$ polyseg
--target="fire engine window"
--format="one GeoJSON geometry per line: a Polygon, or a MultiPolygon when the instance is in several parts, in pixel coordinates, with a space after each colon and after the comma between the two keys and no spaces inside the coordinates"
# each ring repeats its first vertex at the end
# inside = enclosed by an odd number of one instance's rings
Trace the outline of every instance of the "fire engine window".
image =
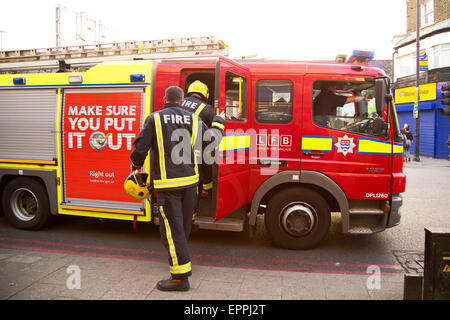
{"type": "Polygon", "coordinates": [[[257,84],[256,109],[256,118],[258,122],[265,123],[289,123],[292,119],[292,111],[293,83],[289,80],[260,80],[257,84]]]}
{"type": "Polygon", "coordinates": [[[225,115],[227,121],[245,121],[247,113],[247,85],[246,78],[236,74],[228,71],[226,74],[225,93],[225,115]]]}
{"type": "Polygon", "coordinates": [[[313,120],[316,125],[333,129],[361,134],[374,135],[373,125],[375,119],[381,116],[376,113],[375,101],[374,97],[375,93],[374,83],[363,82],[315,81],[313,87],[313,120]]]}

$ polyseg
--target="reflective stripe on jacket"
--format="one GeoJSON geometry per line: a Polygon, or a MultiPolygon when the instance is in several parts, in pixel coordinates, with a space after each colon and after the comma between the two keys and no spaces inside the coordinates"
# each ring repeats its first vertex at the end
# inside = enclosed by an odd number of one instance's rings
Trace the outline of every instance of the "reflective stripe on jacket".
{"type": "Polygon", "coordinates": [[[206,125],[209,129],[210,128],[212,123],[215,116],[215,112],[214,108],[210,105],[202,102],[201,100],[194,96],[188,96],[190,97],[185,97],[181,105],[183,108],[198,115],[206,125]]]}
{"type": "MultiPolygon", "coordinates": [[[[152,153],[153,166],[151,170],[151,176],[153,183],[155,189],[177,189],[186,188],[198,183],[199,179],[198,159],[204,147],[212,142],[209,141],[203,142],[203,135],[208,129],[201,119],[195,114],[181,108],[179,104],[175,103],[165,104],[163,110],[153,113],[147,117],[143,128],[133,143],[134,148],[130,156],[133,166],[138,168],[142,166],[150,149],[152,153]]],[[[217,127],[211,129],[214,139],[213,143],[219,145],[222,138],[223,130],[217,127]]],[[[224,120],[216,116],[213,121],[224,124],[224,120]]]]}

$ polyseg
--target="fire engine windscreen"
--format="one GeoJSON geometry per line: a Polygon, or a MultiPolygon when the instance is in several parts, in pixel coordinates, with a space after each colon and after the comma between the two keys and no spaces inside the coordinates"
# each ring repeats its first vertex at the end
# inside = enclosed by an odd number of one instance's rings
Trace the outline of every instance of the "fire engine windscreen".
{"type": "Polygon", "coordinates": [[[377,113],[375,101],[375,87],[374,83],[362,82],[334,81],[324,81],[315,81],[313,85],[313,118],[316,125],[333,129],[378,137],[384,133],[379,129],[386,120],[382,118],[385,113],[383,112],[377,113]],[[370,100],[362,99],[358,99],[354,102],[347,97],[367,97],[371,98],[370,100]]]}

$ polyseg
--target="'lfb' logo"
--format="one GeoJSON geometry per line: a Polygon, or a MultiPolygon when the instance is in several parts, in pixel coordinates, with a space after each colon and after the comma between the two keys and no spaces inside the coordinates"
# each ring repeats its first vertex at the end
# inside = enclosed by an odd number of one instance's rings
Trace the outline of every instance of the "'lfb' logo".
{"type": "Polygon", "coordinates": [[[260,146],[281,147],[291,147],[292,145],[292,136],[290,135],[280,135],[268,134],[270,135],[264,134],[258,134],[257,137],[257,145],[260,146]]]}

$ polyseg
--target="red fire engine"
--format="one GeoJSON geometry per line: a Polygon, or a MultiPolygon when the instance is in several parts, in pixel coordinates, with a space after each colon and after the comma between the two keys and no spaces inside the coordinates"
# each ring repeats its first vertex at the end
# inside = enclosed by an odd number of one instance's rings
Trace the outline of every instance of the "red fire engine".
{"type": "MultiPolygon", "coordinates": [[[[133,141],[149,113],[162,109],[164,92],[168,86],[176,85],[186,90],[193,81],[200,80],[210,88],[210,104],[226,114],[225,132],[213,169],[213,189],[209,196],[201,199],[197,222],[202,229],[242,231],[247,222],[253,232],[259,215],[264,215],[264,223],[268,234],[275,244],[287,248],[302,249],[317,246],[328,233],[332,212],[340,213],[343,233],[360,234],[373,234],[398,225],[406,179],[403,173],[403,149],[395,107],[390,94],[389,80],[382,70],[367,65],[315,62],[233,61],[224,57],[204,57],[226,48],[222,47],[190,47],[201,59],[165,59],[165,53],[172,56],[182,44],[166,51],[145,52],[144,59],[85,63],[86,58],[78,60],[66,52],[64,61],[58,63],[48,57],[34,62],[15,62],[16,56],[3,53],[0,73],[0,188],[3,212],[14,226],[27,229],[40,229],[52,215],[63,214],[136,221],[155,222],[151,201],[134,201],[123,192],[123,182],[129,173],[129,155],[133,141]],[[315,104],[317,96],[329,85],[335,86],[337,96],[371,96],[375,98],[346,104],[336,109],[336,114],[323,116],[315,104]],[[40,63],[45,72],[39,72],[35,66],[40,63]]],[[[150,161],[146,160],[145,171],[150,172],[150,161]]],[[[140,43],[137,50],[148,48],[140,43]]]]}

